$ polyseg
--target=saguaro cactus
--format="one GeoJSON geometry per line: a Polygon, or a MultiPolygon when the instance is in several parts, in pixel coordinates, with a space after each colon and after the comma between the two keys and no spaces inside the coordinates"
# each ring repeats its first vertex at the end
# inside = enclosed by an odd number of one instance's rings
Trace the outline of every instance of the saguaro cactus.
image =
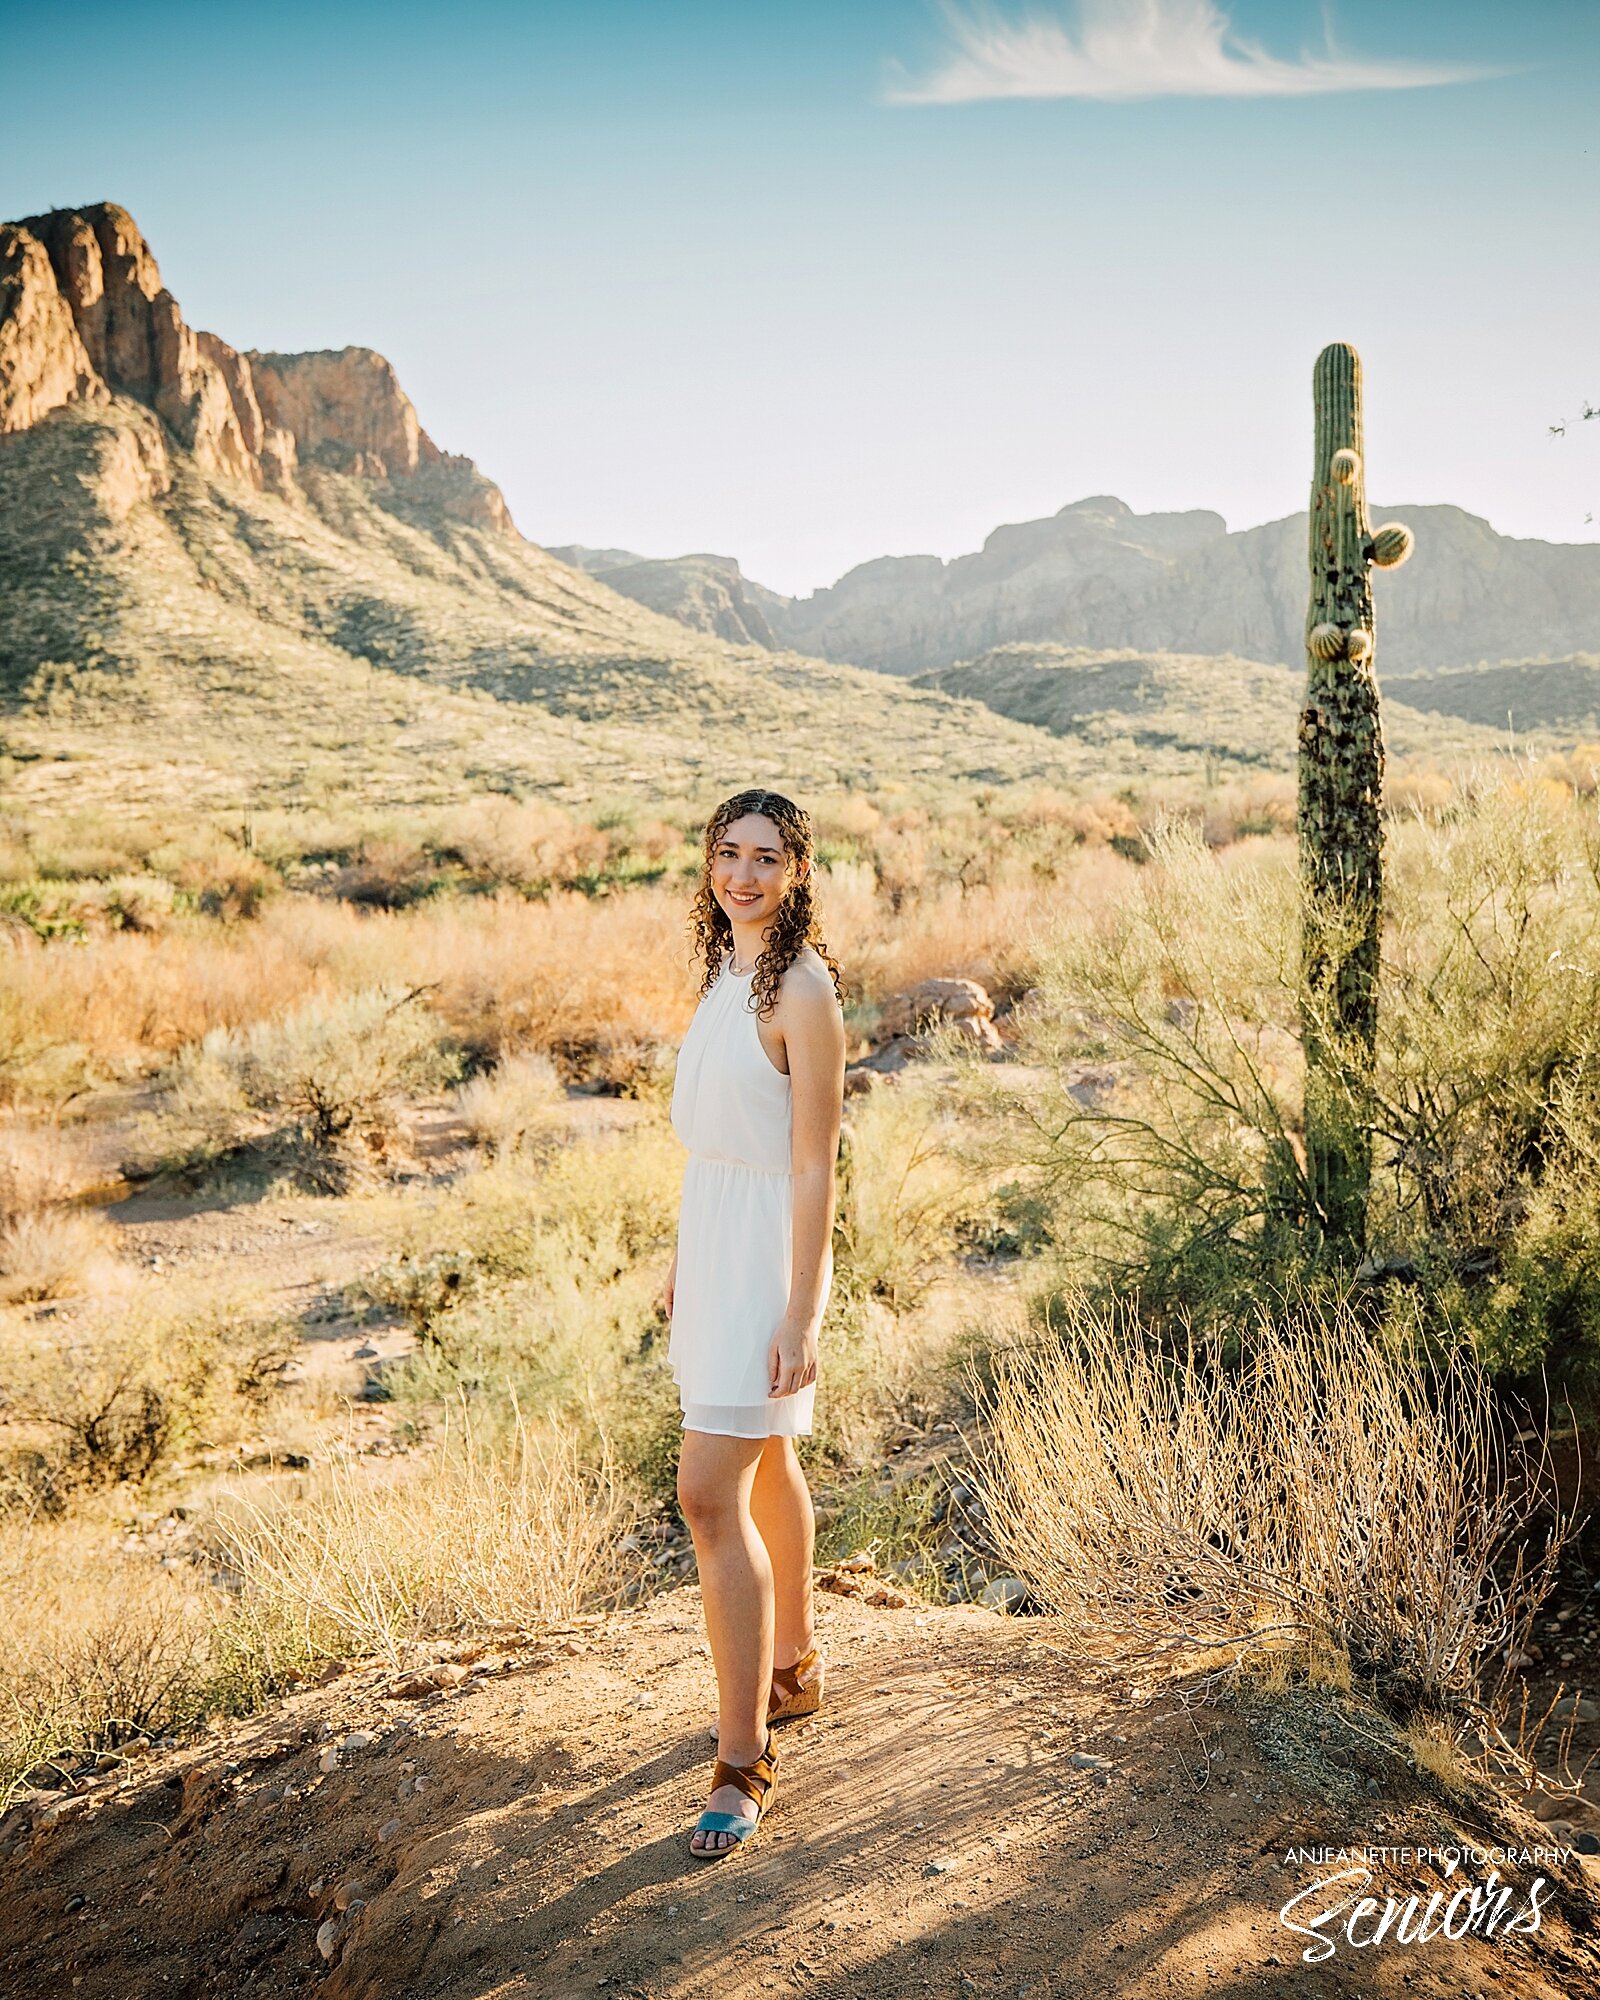
{"type": "Polygon", "coordinates": [[[1313,1233],[1336,1252],[1359,1251],[1363,1243],[1371,1161],[1371,1098],[1377,1023],[1377,979],[1382,900],[1382,787],[1384,754],[1374,656],[1371,565],[1394,566],[1410,555],[1411,531],[1394,523],[1370,532],[1366,510],[1360,360],[1352,347],[1338,342],[1322,350],[1314,369],[1315,455],[1309,530],[1310,599],[1306,626],[1307,694],[1300,721],[1298,827],[1303,895],[1303,1030],[1306,1052],[1306,1144],[1313,1233]]]}

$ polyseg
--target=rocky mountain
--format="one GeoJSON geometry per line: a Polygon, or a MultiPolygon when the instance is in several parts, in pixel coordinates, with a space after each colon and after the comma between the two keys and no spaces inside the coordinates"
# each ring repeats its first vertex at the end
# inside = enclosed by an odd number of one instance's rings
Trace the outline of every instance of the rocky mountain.
{"type": "Polygon", "coordinates": [[[131,215],[113,204],[80,211],[59,211],[0,228],[0,436],[29,430],[68,406],[109,407],[119,395],[142,405],[162,421],[160,427],[141,426],[123,463],[118,495],[128,504],[165,495],[173,486],[168,441],[185,451],[197,470],[263,491],[301,500],[300,469],[309,463],[371,479],[407,480],[432,474],[433,499],[461,519],[513,533],[503,498],[467,459],[442,453],[427,435],[386,360],[365,348],[293,355],[238,352],[215,335],[188,327],[131,215]]]}
{"type": "MultiPolygon", "coordinates": [[[[1302,514],[1232,534],[1219,514],[1206,511],[1137,515],[1117,498],[1098,496],[1067,505],[1051,518],[997,528],[979,551],[947,562],[931,555],[880,558],[855,568],[829,588],[797,601],[762,592],[757,599],[775,643],[909,677],[1018,643],[1247,658],[1302,667],[1306,588],[1306,516],[1302,514]]],[[[1585,653],[1600,647],[1600,544],[1561,545],[1499,535],[1482,519],[1449,506],[1394,506],[1374,513],[1404,520],[1417,533],[1416,553],[1401,572],[1377,577],[1380,674],[1384,675],[1585,653]]],[[[672,615],[684,615],[661,581],[677,566],[657,563],[649,602],[672,615]]],[[[612,569],[607,580],[631,595],[627,569],[612,569]]]]}
{"type": "Polygon", "coordinates": [[[603,580],[610,588],[693,629],[712,633],[735,644],[753,644],[772,649],[780,644],[767,613],[781,614],[789,600],[744,578],[737,560],[707,553],[657,561],[614,550],[593,550],[573,545],[549,549],[550,554],[603,580]]]}
{"type": "Polygon", "coordinates": [[[363,348],[295,355],[241,351],[187,324],[132,216],[103,203],[0,226],[0,777],[8,809],[83,808],[104,797],[123,809],[418,800],[476,790],[536,790],[576,802],[640,789],[677,797],[769,778],[804,787],[917,775],[919,783],[997,775],[1060,779],[1063,753],[1048,737],[962,700],[848,667],[766,651],[718,638],[708,595],[705,628],[692,632],[522,539],[497,488],[469,461],[435,445],[384,357],[363,348]]]}

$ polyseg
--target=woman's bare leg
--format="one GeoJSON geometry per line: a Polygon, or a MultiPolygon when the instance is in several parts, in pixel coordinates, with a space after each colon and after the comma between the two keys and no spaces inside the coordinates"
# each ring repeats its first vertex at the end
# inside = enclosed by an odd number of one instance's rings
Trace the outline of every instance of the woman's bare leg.
{"type": "MultiPolygon", "coordinates": [[[[678,1500],[694,1544],[719,1695],[719,1755],[731,1764],[748,1765],[762,1753],[767,1741],[766,1709],[773,1663],[774,1573],[766,1544],[751,1516],[751,1492],[764,1441],[684,1430],[678,1473],[678,1500]]],[[[756,1803],[735,1787],[721,1786],[711,1793],[707,1809],[756,1817],[756,1803]]],[[[734,1844],[735,1835],[696,1832],[691,1845],[706,1852],[734,1844]]]]}
{"type": "Polygon", "coordinates": [[[773,1666],[791,1667],[814,1642],[814,1624],[812,1581],[815,1525],[811,1495],[792,1439],[775,1435],[767,1440],[755,1470],[750,1502],[752,1517],[770,1557],[774,1586],[774,1625],[773,1666]]]}

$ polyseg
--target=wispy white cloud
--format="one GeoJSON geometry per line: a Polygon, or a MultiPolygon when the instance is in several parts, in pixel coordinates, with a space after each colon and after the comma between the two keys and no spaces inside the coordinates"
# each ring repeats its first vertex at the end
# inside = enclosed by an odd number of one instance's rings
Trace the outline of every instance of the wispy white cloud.
{"type": "Polygon", "coordinates": [[[983,3],[967,6],[948,0],[945,11],[951,47],[941,66],[923,80],[905,79],[885,91],[887,101],[904,104],[940,104],[1011,98],[1083,98],[1113,101],[1168,96],[1278,97],[1353,91],[1406,89],[1462,82],[1504,72],[1455,64],[1365,59],[1336,53],[1329,33],[1322,51],[1285,61],[1235,33],[1227,16],[1213,0],[1079,0],[1076,28],[1055,15],[1008,16],[983,3]]]}

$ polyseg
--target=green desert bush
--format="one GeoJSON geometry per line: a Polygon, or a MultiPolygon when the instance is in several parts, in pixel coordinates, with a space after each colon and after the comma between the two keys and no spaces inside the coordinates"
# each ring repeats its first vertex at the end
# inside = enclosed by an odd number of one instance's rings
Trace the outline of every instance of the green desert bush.
{"type": "Polygon", "coordinates": [[[1150,1310],[1229,1311],[1254,1280],[1275,1281],[1292,1249],[1291,1222],[1303,1192],[1297,991],[1298,935],[1292,864],[1266,842],[1219,860],[1194,824],[1178,822],[1150,833],[1151,858],[1120,894],[1033,937],[1037,984],[1015,1018],[1016,1051],[1027,1070],[1024,1086],[989,1064],[966,1064],[963,1083],[994,1137],[993,1163],[1009,1169],[1000,1210],[1024,1214],[1033,1233],[1062,1246],[1078,1281],[1140,1291],[1150,1310]]]}
{"type": "Polygon", "coordinates": [[[459,1068],[441,1024],[416,991],[377,988],[329,1001],[313,1000],[279,1021],[259,1022],[247,1028],[214,1030],[181,1052],[160,1079],[160,1104],[148,1128],[159,1158],[168,1165],[194,1168],[244,1151],[287,1164],[301,1180],[326,1188],[342,1187],[352,1172],[386,1161],[400,1145],[400,1115],[407,1101],[453,1082],[459,1068]]]}
{"type": "Polygon", "coordinates": [[[230,1304],[200,1302],[177,1309],[134,1298],[115,1314],[12,1333],[0,1358],[0,1508],[8,1503],[58,1513],[86,1493],[144,1481],[201,1438],[210,1444],[240,1434],[293,1347],[294,1329],[271,1313],[230,1304]]]}
{"type": "Polygon", "coordinates": [[[909,1072],[851,1100],[844,1126],[837,1186],[835,1238],[835,1282],[842,1290],[860,1297],[877,1297],[900,1311],[914,1306],[960,1247],[963,1231],[983,1209],[988,1198],[965,1156],[959,1116],[939,1086],[909,1072]]]}
{"type": "Polygon", "coordinates": [[[393,1229],[394,1254],[355,1287],[357,1297],[405,1314],[423,1337],[423,1351],[387,1378],[395,1397],[432,1402],[464,1391],[486,1407],[508,1407],[513,1396],[534,1420],[558,1416],[592,1439],[660,1430],[670,1381],[661,1290],[670,1259],[683,1155],[666,1122],[647,1115],[632,1130],[600,1135],[540,1158],[511,1152],[456,1180],[445,1199],[427,1211],[402,1212],[393,1229]]]}
{"type": "Polygon", "coordinates": [[[1493,1368],[1520,1375],[1551,1361],[1571,1380],[1600,1379],[1595,1317],[1586,1304],[1598,1226],[1593,1138],[1600,1101],[1600,1031],[1592,1001],[1600,971],[1600,828],[1594,801],[1548,781],[1486,774],[1460,784],[1449,808],[1404,819],[1391,828],[1376,1087],[1376,1163],[1364,1267],[1326,1271],[1306,1260],[1299,896],[1292,851],[1267,841],[1213,856],[1195,832],[1176,825],[1151,832],[1151,860],[1121,896],[1035,934],[1037,987],[1016,1018],[1016,1049],[1034,1080],[1019,1090],[999,1071],[972,1066],[964,1086],[991,1115],[995,1160],[1049,1215],[1044,1232],[1065,1281],[1139,1295],[1151,1315],[1226,1327],[1245,1309],[1303,1289],[1365,1290],[1377,1318],[1394,1286],[1412,1287],[1436,1320],[1470,1330],[1493,1368]]]}

